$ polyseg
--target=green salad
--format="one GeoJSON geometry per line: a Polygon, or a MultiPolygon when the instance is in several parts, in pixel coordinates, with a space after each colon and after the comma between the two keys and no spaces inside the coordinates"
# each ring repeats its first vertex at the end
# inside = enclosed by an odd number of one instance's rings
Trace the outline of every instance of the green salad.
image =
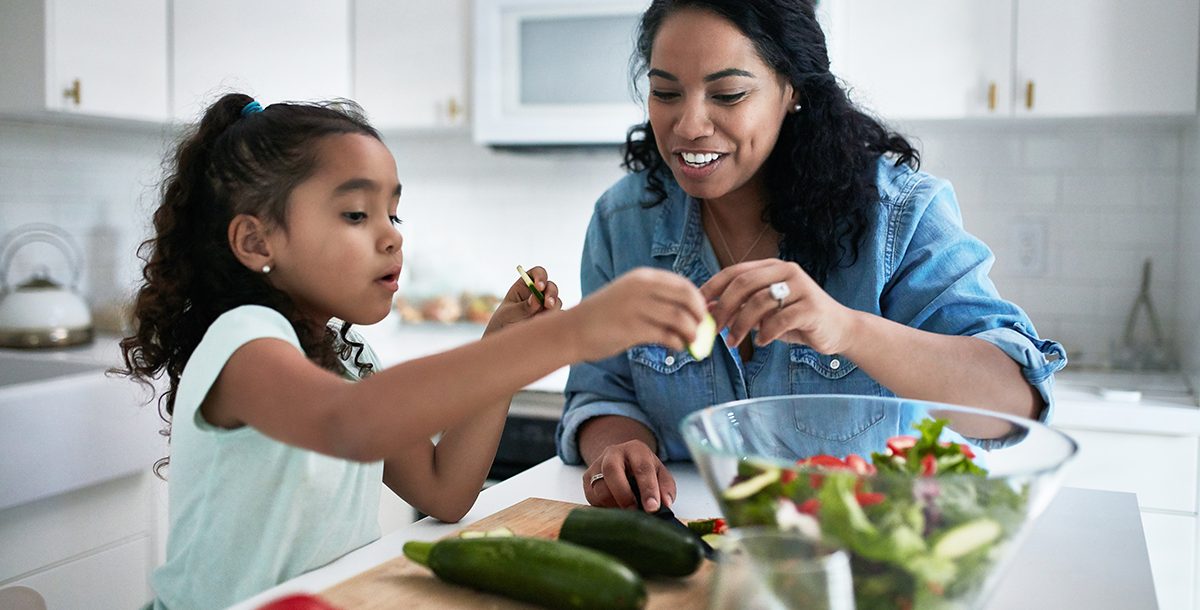
{"type": "Polygon", "coordinates": [[[970,446],[938,441],[948,421],[929,418],[914,425],[919,435],[892,437],[885,453],[872,453],[870,457],[817,455],[798,461],[794,469],[743,460],[739,465],[738,476],[722,496],[726,516],[732,526],[765,525],[797,530],[811,538],[850,551],[857,608],[864,609],[887,608],[954,608],[976,596],[999,555],[999,546],[1010,540],[1026,517],[1027,487],[1016,489],[1004,480],[987,478],[987,471],[976,464],[970,446]]]}

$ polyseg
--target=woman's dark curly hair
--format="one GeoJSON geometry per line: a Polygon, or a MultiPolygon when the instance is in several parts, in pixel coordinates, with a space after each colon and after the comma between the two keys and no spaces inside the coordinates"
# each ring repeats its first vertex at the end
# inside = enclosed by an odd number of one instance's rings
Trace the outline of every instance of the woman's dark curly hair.
{"type": "MultiPolygon", "coordinates": [[[[905,138],[888,130],[878,121],[856,108],[830,71],[826,43],[811,0],[654,0],[641,19],[631,68],[635,83],[647,72],[656,36],[665,19],[682,8],[707,10],[733,23],[755,46],[763,61],[788,80],[798,93],[803,109],[785,118],[775,147],[763,165],[764,179],[769,198],[765,203],[764,219],[781,235],[781,257],[798,263],[822,286],[834,268],[853,264],[879,198],[876,186],[876,167],[880,155],[892,155],[896,164],[919,168],[919,153],[905,138]]],[[[623,167],[631,171],[647,171],[649,206],[660,204],[667,196],[665,181],[673,179],[660,153],[649,121],[631,128],[627,136],[623,167]]]]}
{"type": "MultiPolygon", "coordinates": [[[[120,341],[124,366],[113,371],[153,388],[151,381],[165,372],[170,384],[160,399],[160,411],[169,431],[176,393],[184,367],[210,325],[225,312],[242,305],[261,305],[274,309],[290,320],[307,356],[323,367],[337,372],[351,345],[357,349],[353,360],[363,373],[371,367],[359,360],[364,346],[347,338],[350,323],[342,323],[339,339],[331,328],[318,334],[300,320],[290,297],[270,284],[263,275],[249,270],[236,259],[228,243],[227,228],[237,214],[254,215],[270,225],[286,229],[288,198],[295,187],[313,174],[317,162],[315,142],[320,138],[338,134],[360,134],[380,139],[354,103],[342,101],[314,104],[274,103],[260,112],[242,114],[253,98],[232,92],[210,106],[197,126],[185,133],[175,153],[167,160],[160,204],[153,216],[154,236],[142,243],[137,252],[145,264],[133,307],[134,333],[120,341]]],[[[154,466],[157,473],[166,464],[165,458],[154,466]]]]}

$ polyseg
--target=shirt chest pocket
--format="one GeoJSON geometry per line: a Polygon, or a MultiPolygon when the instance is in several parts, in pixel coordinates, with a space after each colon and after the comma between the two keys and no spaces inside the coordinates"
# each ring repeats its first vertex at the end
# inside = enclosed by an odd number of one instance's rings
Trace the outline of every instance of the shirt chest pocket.
{"type": "MultiPolygon", "coordinates": [[[[881,386],[852,362],[839,355],[823,355],[807,346],[793,345],[790,349],[790,359],[789,368],[791,391],[796,394],[833,394],[875,396],[888,395],[881,386]]],[[[798,430],[813,437],[838,441],[846,441],[854,438],[884,419],[884,409],[881,405],[876,408],[856,410],[852,413],[819,409],[797,411],[795,424],[798,430]]]]}
{"type": "Polygon", "coordinates": [[[643,345],[629,350],[633,379],[638,401],[649,416],[673,431],[678,419],[695,409],[710,406],[714,395],[713,382],[713,366],[711,358],[698,362],[686,351],[676,352],[659,345],[643,345]]]}

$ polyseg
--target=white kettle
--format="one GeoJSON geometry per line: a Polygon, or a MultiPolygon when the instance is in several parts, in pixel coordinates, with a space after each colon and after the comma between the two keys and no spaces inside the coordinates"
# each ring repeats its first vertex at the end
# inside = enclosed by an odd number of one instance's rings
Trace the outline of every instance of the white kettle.
{"type": "Polygon", "coordinates": [[[0,347],[34,348],[67,346],[91,342],[94,333],[89,307],[76,292],[82,265],[82,252],[69,234],[60,228],[50,224],[36,223],[21,226],[10,232],[0,244],[0,347]],[[35,242],[48,243],[57,247],[68,259],[72,275],[71,282],[68,289],[54,282],[43,268],[35,273],[33,277],[16,286],[10,285],[7,275],[14,255],[20,248],[35,242]]]}

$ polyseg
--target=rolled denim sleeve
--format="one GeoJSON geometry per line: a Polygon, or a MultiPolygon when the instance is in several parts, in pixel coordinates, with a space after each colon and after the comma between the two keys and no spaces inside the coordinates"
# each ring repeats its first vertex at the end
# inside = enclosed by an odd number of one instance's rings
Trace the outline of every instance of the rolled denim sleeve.
{"type": "MultiPolygon", "coordinates": [[[[1040,394],[1045,406],[1037,419],[1048,423],[1053,411],[1053,374],[1067,365],[1066,352],[1058,342],[1039,338],[1031,321],[1021,308],[1000,296],[988,274],[994,262],[994,255],[984,243],[964,230],[956,197],[947,182],[928,177],[903,203],[892,204],[888,228],[890,279],[881,298],[881,308],[885,317],[929,332],[976,337],[995,345],[1019,365],[1024,377],[1040,394]]],[[[1004,444],[1007,439],[995,439],[982,445],[1004,444]]]]}
{"type": "MultiPolygon", "coordinates": [[[[567,464],[578,464],[583,462],[578,443],[578,430],[588,420],[598,416],[615,415],[627,417],[644,425],[656,436],[659,458],[666,461],[666,452],[659,433],[637,401],[628,354],[622,353],[606,359],[572,365],[565,390],[566,401],[563,414],[556,430],[557,455],[567,464]]],[[[609,229],[602,209],[604,201],[602,197],[590,222],[586,236],[580,269],[582,294],[585,298],[611,281],[615,276],[609,229]]]]}

